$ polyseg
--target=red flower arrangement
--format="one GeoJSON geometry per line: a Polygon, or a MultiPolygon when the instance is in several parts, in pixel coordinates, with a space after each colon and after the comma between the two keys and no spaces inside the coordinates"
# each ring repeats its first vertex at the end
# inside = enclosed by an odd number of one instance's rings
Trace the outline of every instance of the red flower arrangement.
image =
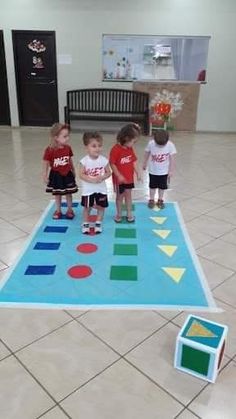
{"type": "Polygon", "coordinates": [[[160,102],[151,107],[151,117],[150,122],[153,128],[155,127],[159,128],[163,128],[166,129],[167,127],[167,123],[169,122],[171,109],[171,104],[169,103],[160,102]]]}

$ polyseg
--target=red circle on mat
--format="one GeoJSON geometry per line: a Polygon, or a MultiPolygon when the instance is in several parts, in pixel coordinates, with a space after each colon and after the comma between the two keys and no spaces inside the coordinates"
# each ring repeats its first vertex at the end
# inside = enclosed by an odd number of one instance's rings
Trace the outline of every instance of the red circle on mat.
{"type": "Polygon", "coordinates": [[[92,243],[83,243],[77,246],[77,251],[78,251],[82,253],[92,253],[97,251],[97,245],[96,245],[92,243]]]}
{"type": "Polygon", "coordinates": [[[72,278],[77,279],[82,279],[87,277],[91,275],[92,274],[92,270],[89,266],[83,265],[78,265],[71,267],[68,271],[68,273],[72,278]]]}

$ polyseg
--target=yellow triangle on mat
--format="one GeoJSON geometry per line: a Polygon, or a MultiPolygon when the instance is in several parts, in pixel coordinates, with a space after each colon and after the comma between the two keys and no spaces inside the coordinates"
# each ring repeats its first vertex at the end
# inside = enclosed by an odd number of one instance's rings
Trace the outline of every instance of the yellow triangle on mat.
{"type": "Polygon", "coordinates": [[[186,270],[185,268],[173,268],[163,267],[162,269],[177,283],[179,283],[183,275],[186,270]]]}
{"type": "Polygon", "coordinates": [[[213,332],[204,326],[199,322],[195,320],[194,320],[191,326],[186,334],[186,336],[191,337],[218,337],[213,332]]]}
{"type": "Polygon", "coordinates": [[[161,250],[166,254],[171,257],[176,251],[177,250],[177,246],[171,245],[158,245],[158,246],[160,249],[161,250]]]}
{"type": "Polygon", "coordinates": [[[172,230],[160,230],[154,229],[153,232],[159,236],[164,239],[168,237],[171,231],[172,230]]]}
{"type": "Polygon", "coordinates": [[[160,208],[156,207],[152,209],[156,212],[159,212],[160,210],[160,208]]]}
{"type": "Polygon", "coordinates": [[[166,221],[167,217],[150,217],[151,219],[152,220],[158,224],[162,224],[166,221]]]}

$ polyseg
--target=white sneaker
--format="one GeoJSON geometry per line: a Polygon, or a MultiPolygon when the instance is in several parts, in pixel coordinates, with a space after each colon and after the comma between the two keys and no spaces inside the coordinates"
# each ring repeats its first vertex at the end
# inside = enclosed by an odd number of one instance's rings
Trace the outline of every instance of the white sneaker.
{"type": "Polygon", "coordinates": [[[95,228],[94,232],[95,230],[95,234],[99,234],[102,233],[102,226],[100,222],[96,222],[95,224],[95,228]]]}
{"type": "Polygon", "coordinates": [[[90,228],[89,223],[83,223],[82,226],[81,231],[82,229],[82,234],[89,234],[90,232],[90,228]]]}

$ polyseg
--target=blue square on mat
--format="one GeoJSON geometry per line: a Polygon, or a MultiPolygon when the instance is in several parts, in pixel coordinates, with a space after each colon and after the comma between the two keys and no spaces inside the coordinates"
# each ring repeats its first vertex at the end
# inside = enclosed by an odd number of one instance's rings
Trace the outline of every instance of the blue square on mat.
{"type": "Polygon", "coordinates": [[[64,226],[47,226],[44,228],[44,232],[57,233],[65,233],[67,231],[68,227],[64,226]]]}
{"type": "MultiPolygon", "coordinates": [[[[79,203],[77,202],[73,202],[72,204],[72,208],[73,206],[74,208],[79,206],[79,203]]],[[[67,207],[67,203],[66,202],[62,202],[61,207],[67,207]]]]}
{"type": "Polygon", "coordinates": [[[41,242],[37,242],[34,247],[35,250],[58,250],[60,246],[60,243],[55,242],[53,243],[41,242]]]}
{"type": "Polygon", "coordinates": [[[35,265],[29,265],[26,270],[25,273],[25,275],[50,275],[54,274],[56,266],[56,265],[35,265]]]}

